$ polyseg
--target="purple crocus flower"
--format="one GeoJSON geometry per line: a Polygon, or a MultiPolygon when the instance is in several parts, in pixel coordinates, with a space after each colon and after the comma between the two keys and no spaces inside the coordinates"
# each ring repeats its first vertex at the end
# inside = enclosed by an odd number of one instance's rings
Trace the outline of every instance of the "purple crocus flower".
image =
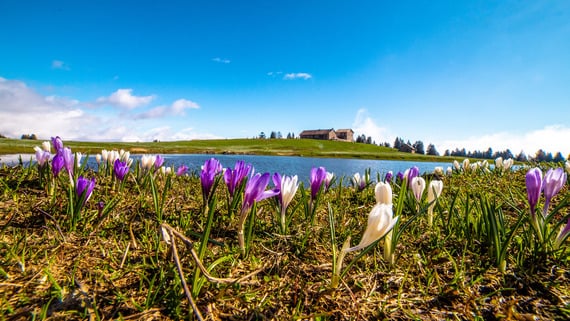
{"type": "Polygon", "coordinates": [[[402,181],[404,178],[404,173],[403,173],[400,171],[399,171],[396,176],[396,178],[398,181],[402,181]]]}
{"type": "Polygon", "coordinates": [[[257,173],[250,178],[247,183],[245,189],[242,207],[241,211],[242,215],[243,215],[249,211],[255,202],[257,202],[267,198],[275,196],[279,194],[279,190],[265,190],[269,182],[270,178],[270,174],[268,173],[261,174],[257,173]]]}
{"type": "Polygon", "coordinates": [[[120,160],[121,159],[116,159],[114,163],[114,172],[115,176],[119,181],[123,181],[125,176],[129,171],[129,167],[127,163],[120,160]]]}
{"type": "Polygon", "coordinates": [[[542,188],[542,173],[540,169],[536,168],[532,168],[527,172],[525,180],[526,180],[527,196],[530,207],[531,214],[534,218],[536,206],[538,202],[542,188]]]}
{"type": "Polygon", "coordinates": [[[234,169],[226,168],[224,175],[224,181],[226,184],[231,198],[234,196],[236,190],[247,176],[250,172],[252,168],[252,164],[247,164],[241,160],[236,162],[234,169]]]}
{"type": "Polygon", "coordinates": [[[179,166],[176,172],[176,176],[181,176],[187,173],[188,169],[189,168],[185,165],[180,165],[182,166],[179,166]]]}
{"type": "Polygon", "coordinates": [[[63,148],[63,144],[62,139],[58,136],[54,137],[51,137],[51,142],[56,154],[60,152],[63,148]]]}
{"type": "Polygon", "coordinates": [[[74,166],[74,156],[70,148],[66,147],[57,152],[63,156],[64,166],[68,173],[71,178],[73,176],[74,166]]]}
{"type": "Polygon", "coordinates": [[[154,163],[155,169],[156,169],[160,168],[163,164],[164,162],[164,158],[159,155],[156,155],[156,157],[154,163]]]}
{"type": "Polygon", "coordinates": [[[411,187],[411,183],[413,179],[414,178],[419,176],[419,169],[417,166],[413,166],[407,170],[407,176],[405,172],[404,176],[407,177],[408,185],[408,187],[411,187]]]}
{"type": "Polygon", "coordinates": [[[391,183],[393,177],[393,173],[394,172],[390,171],[385,175],[385,182],[390,183],[391,183]]]}
{"type": "Polygon", "coordinates": [[[76,187],[76,193],[78,197],[82,197],[84,194],[84,200],[83,205],[85,205],[92,193],[95,186],[95,178],[89,179],[82,177],[84,176],[80,176],[77,180],[76,187]]]}
{"type": "Polygon", "coordinates": [[[310,172],[310,178],[311,194],[311,198],[313,201],[316,197],[326,177],[326,171],[324,167],[319,167],[317,168],[313,167],[310,172]]]}
{"type": "Polygon", "coordinates": [[[544,177],[543,183],[543,187],[545,199],[545,202],[543,210],[543,216],[547,217],[548,208],[551,200],[563,187],[567,179],[567,175],[562,168],[558,168],[554,169],[549,169],[544,177]]]}
{"type": "Polygon", "coordinates": [[[47,164],[51,155],[49,151],[42,150],[41,148],[37,147],[34,148],[37,162],[39,167],[45,167],[43,166],[47,164]]]}
{"type": "Polygon", "coordinates": [[[54,177],[57,177],[64,166],[64,162],[63,155],[60,153],[59,153],[55,155],[52,161],[52,172],[54,177]]]}
{"type": "Polygon", "coordinates": [[[211,158],[204,163],[200,176],[203,196],[204,200],[208,200],[210,196],[211,190],[215,180],[216,175],[222,171],[222,166],[220,162],[215,158],[211,158]]]}

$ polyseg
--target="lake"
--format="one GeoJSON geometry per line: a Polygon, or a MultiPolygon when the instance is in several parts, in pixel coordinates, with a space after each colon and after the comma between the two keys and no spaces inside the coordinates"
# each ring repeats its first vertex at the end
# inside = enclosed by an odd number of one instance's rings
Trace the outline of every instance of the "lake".
{"type": "MultiPolygon", "coordinates": [[[[256,172],[278,172],[283,175],[298,175],[300,180],[307,181],[312,167],[322,166],[329,172],[334,173],[336,177],[351,177],[358,172],[362,175],[366,169],[371,169],[371,178],[375,180],[377,172],[383,176],[390,170],[396,175],[399,171],[403,172],[413,166],[417,166],[421,173],[432,172],[436,166],[441,166],[445,171],[448,166],[452,166],[451,162],[420,162],[385,160],[347,159],[331,158],[322,158],[287,156],[234,155],[208,154],[160,154],[165,160],[165,165],[177,167],[183,164],[188,166],[189,170],[198,172],[206,160],[213,157],[219,160],[223,167],[233,167],[237,161],[242,160],[253,165],[256,172]]],[[[18,164],[19,155],[0,155],[0,162],[9,165],[18,164]]],[[[89,156],[88,167],[97,168],[94,156],[89,156]]],[[[30,154],[22,155],[23,162],[28,163],[31,157],[35,161],[35,156],[30,154]]],[[[139,160],[142,155],[131,155],[135,160],[139,160]]]]}

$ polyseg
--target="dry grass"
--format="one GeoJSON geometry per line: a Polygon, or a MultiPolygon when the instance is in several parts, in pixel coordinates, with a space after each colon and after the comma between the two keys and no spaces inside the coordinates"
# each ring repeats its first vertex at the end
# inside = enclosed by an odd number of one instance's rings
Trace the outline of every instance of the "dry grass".
{"type": "MultiPolygon", "coordinates": [[[[252,250],[247,258],[241,258],[237,247],[235,221],[226,215],[224,188],[217,189],[220,199],[204,265],[208,267],[216,260],[220,260],[210,272],[214,277],[242,279],[232,283],[206,282],[195,300],[202,315],[209,320],[413,320],[562,320],[570,318],[570,287],[567,255],[537,258],[513,245],[506,273],[499,273],[489,256],[486,244],[478,239],[467,240],[459,231],[444,232],[453,222],[447,220],[452,195],[486,187],[486,193],[510,194],[517,205],[526,206],[521,183],[522,173],[515,173],[504,177],[484,178],[456,176],[444,178],[446,187],[434,228],[428,228],[424,220],[420,220],[406,231],[397,249],[397,264],[391,267],[382,259],[382,246],[376,247],[353,266],[336,289],[330,287],[332,269],[331,246],[325,204],[330,203],[334,209],[339,247],[348,235],[355,241],[359,239],[374,199],[371,188],[359,193],[350,188],[335,188],[328,193],[317,212],[317,221],[304,248],[301,241],[309,225],[298,216],[293,220],[290,236],[279,235],[273,221],[273,203],[264,200],[262,213],[257,222],[252,250]],[[506,193],[506,186],[515,186],[517,193],[506,193]]],[[[66,199],[58,197],[53,202],[40,185],[34,173],[21,168],[0,169],[1,192],[0,202],[0,319],[13,320],[47,319],[52,320],[88,319],[93,320],[175,320],[196,318],[183,291],[171,248],[162,238],[149,191],[142,190],[131,180],[120,193],[113,188],[109,178],[98,177],[97,186],[78,230],[73,232],[65,229],[66,199]],[[95,205],[97,201],[111,202],[115,197],[119,201],[108,215],[100,217],[95,205]]],[[[200,183],[196,177],[181,177],[175,179],[164,208],[164,221],[196,243],[206,221],[201,215],[200,183]]],[[[189,249],[180,239],[175,239],[186,280],[191,287],[196,266],[189,249]]],[[[557,201],[569,194],[567,186],[557,201]]],[[[514,210],[505,204],[505,210],[514,215],[514,210]]],[[[356,254],[350,254],[344,262],[350,261],[356,254]]],[[[569,214],[566,208],[561,210],[561,215],[569,214]]]]}

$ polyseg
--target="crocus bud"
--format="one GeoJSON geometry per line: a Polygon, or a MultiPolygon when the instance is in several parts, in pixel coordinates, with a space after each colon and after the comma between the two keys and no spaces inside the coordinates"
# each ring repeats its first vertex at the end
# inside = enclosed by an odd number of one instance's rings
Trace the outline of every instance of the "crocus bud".
{"type": "Polygon", "coordinates": [[[332,183],[334,177],[334,173],[330,172],[326,172],[326,174],[324,182],[325,186],[325,190],[328,190],[330,187],[332,183]]]}
{"type": "Polygon", "coordinates": [[[543,212],[543,216],[547,217],[548,208],[551,200],[563,187],[566,182],[567,178],[567,174],[560,168],[554,169],[549,169],[544,177],[543,186],[544,191],[545,201],[543,212]]]}
{"type": "Polygon", "coordinates": [[[176,176],[180,176],[184,175],[188,171],[188,167],[186,165],[182,165],[180,166],[179,166],[176,172],[176,176]]]}
{"type": "Polygon", "coordinates": [[[501,170],[503,167],[503,158],[501,157],[497,157],[495,160],[495,169],[497,170],[501,170]]]}
{"type": "Polygon", "coordinates": [[[505,170],[509,170],[512,166],[514,164],[514,160],[511,158],[504,160],[503,163],[503,169],[505,170]]]}
{"type": "Polygon", "coordinates": [[[54,148],[56,154],[57,153],[63,149],[63,144],[62,139],[58,136],[51,138],[51,142],[54,148]]]}
{"type": "Polygon", "coordinates": [[[439,176],[443,176],[443,167],[439,166],[436,166],[434,169],[434,173],[439,176]]]}
{"type": "Polygon", "coordinates": [[[375,188],[375,192],[376,202],[379,204],[392,204],[392,189],[390,184],[388,183],[380,182],[376,184],[375,188]]]}
{"type": "Polygon", "coordinates": [[[469,170],[470,168],[470,160],[466,158],[466,159],[463,160],[462,165],[464,171],[469,170]]]}
{"type": "Polygon", "coordinates": [[[50,151],[51,153],[51,143],[49,141],[45,141],[42,143],[42,147],[43,151],[45,151],[49,153],[50,151]]]}
{"type": "Polygon", "coordinates": [[[313,167],[310,172],[310,176],[311,196],[311,200],[314,200],[316,198],[319,191],[326,177],[326,171],[324,167],[319,167],[317,168],[313,167]]]}
{"type": "Polygon", "coordinates": [[[527,191],[527,196],[530,207],[531,214],[534,218],[536,206],[538,202],[542,188],[542,173],[540,169],[536,168],[531,168],[527,173],[525,178],[527,191]]]}
{"type": "Polygon", "coordinates": [[[443,182],[439,180],[432,180],[429,185],[428,188],[427,197],[427,201],[429,205],[428,210],[428,225],[431,226],[433,222],[433,209],[435,205],[435,200],[441,195],[443,188],[443,182]]]}
{"type": "Polygon", "coordinates": [[[157,169],[162,166],[164,162],[164,158],[159,155],[156,155],[154,163],[155,168],[157,169]]]}
{"type": "Polygon", "coordinates": [[[385,182],[390,183],[391,183],[393,177],[393,173],[392,171],[388,171],[386,174],[385,178],[385,182]]]}
{"type": "Polygon", "coordinates": [[[107,163],[108,161],[109,152],[107,150],[103,149],[101,152],[101,154],[103,162],[107,163]]]}
{"type": "Polygon", "coordinates": [[[453,163],[454,168],[458,171],[462,168],[461,167],[458,161],[456,160],[454,160],[453,163]]]}
{"type": "Polygon", "coordinates": [[[150,170],[154,165],[155,157],[153,156],[147,155],[143,155],[141,158],[141,168],[145,170],[150,170]]]}
{"type": "Polygon", "coordinates": [[[129,171],[129,167],[125,162],[121,162],[120,159],[116,159],[114,162],[114,172],[115,176],[119,181],[123,181],[126,175],[129,171]]]}
{"type": "Polygon", "coordinates": [[[95,177],[90,180],[81,176],[77,179],[76,188],[76,193],[78,197],[80,197],[84,195],[84,200],[83,205],[88,201],[91,196],[92,193],[95,186],[95,177]]]}
{"type": "Polygon", "coordinates": [[[281,180],[280,191],[280,199],[281,197],[282,208],[287,208],[287,207],[293,199],[295,195],[298,188],[298,179],[297,175],[291,176],[293,177],[287,176],[283,176],[281,180]]]}
{"type": "Polygon", "coordinates": [[[422,197],[423,192],[426,186],[426,182],[425,181],[422,177],[418,176],[419,177],[414,177],[411,182],[411,188],[413,192],[414,196],[418,202],[420,202],[422,197]]]}

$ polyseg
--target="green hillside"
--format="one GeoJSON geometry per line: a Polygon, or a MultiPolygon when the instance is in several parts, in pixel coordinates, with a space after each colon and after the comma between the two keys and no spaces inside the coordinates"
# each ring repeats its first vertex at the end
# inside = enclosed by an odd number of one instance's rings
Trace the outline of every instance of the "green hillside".
{"type": "MultiPolygon", "coordinates": [[[[337,141],[330,141],[306,139],[221,139],[217,140],[202,140],[159,142],[128,143],[120,142],[90,142],[64,141],[65,145],[76,151],[92,154],[100,153],[101,149],[123,149],[134,153],[189,154],[193,153],[230,154],[245,154],[320,157],[405,160],[430,161],[445,161],[450,158],[419,155],[399,152],[392,148],[366,144],[337,141]]],[[[42,140],[0,139],[0,154],[33,153],[33,147],[41,144],[42,140]]]]}

